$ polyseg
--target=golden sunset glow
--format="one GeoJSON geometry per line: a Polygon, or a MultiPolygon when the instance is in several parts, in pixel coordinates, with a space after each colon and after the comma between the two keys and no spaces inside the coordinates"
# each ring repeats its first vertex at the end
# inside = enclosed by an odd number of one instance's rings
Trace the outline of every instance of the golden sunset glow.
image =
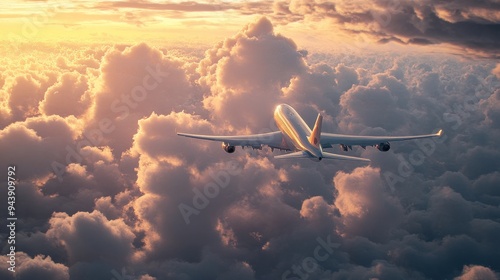
{"type": "Polygon", "coordinates": [[[159,43],[186,43],[215,42],[237,31],[240,26],[247,22],[250,15],[244,16],[234,10],[245,3],[236,1],[223,3],[211,2],[169,2],[161,1],[148,3],[120,1],[64,1],[60,0],[34,1],[8,1],[3,3],[6,8],[0,13],[1,39],[5,40],[26,42],[33,41],[60,41],[102,43],[131,43],[143,41],[159,43]]]}

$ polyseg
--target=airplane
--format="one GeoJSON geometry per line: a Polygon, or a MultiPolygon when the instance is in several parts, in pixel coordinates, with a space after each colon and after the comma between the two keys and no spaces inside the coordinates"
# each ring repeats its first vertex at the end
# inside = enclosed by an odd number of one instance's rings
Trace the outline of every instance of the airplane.
{"type": "Polygon", "coordinates": [[[322,120],[322,115],[318,114],[315,124],[312,130],[310,128],[294,108],[286,104],[280,104],[275,108],[274,115],[274,119],[280,131],[260,134],[237,136],[226,136],[204,135],[181,133],[176,134],[180,136],[213,141],[221,141],[223,150],[229,153],[235,153],[236,146],[247,147],[251,147],[255,149],[261,149],[265,145],[269,146],[272,150],[277,149],[287,151],[291,151],[291,153],[273,156],[277,159],[302,158],[307,158],[317,162],[326,159],[351,160],[358,161],[369,162],[369,159],[331,153],[323,151],[323,147],[329,148],[339,144],[343,151],[352,150],[352,146],[358,145],[365,149],[368,146],[375,146],[379,151],[386,152],[390,149],[390,145],[389,141],[400,141],[436,137],[440,137],[444,132],[441,130],[434,134],[419,135],[411,136],[365,136],[349,135],[326,133],[321,132],[322,120]]]}

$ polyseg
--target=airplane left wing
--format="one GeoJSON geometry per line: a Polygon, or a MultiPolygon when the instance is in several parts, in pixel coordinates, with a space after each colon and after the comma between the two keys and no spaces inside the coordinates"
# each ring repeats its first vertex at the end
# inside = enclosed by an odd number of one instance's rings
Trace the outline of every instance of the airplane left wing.
{"type": "Polygon", "coordinates": [[[438,137],[442,136],[443,132],[441,129],[437,133],[431,134],[408,136],[367,136],[349,135],[337,134],[325,133],[321,133],[321,137],[320,141],[323,147],[332,146],[338,144],[342,146],[345,151],[352,146],[357,145],[364,147],[369,146],[376,146],[382,151],[387,151],[390,147],[389,142],[396,141],[401,141],[415,139],[429,138],[434,137],[438,137]]]}
{"type": "Polygon", "coordinates": [[[206,140],[223,142],[226,147],[232,146],[251,147],[257,149],[261,149],[263,145],[266,145],[274,149],[274,148],[284,150],[291,150],[291,148],[287,145],[285,140],[281,131],[277,131],[273,132],[260,134],[249,135],[235,136],[225,136],[203,135],[181,133],[177,133],[177,135],[187,137],[206,140]]]}

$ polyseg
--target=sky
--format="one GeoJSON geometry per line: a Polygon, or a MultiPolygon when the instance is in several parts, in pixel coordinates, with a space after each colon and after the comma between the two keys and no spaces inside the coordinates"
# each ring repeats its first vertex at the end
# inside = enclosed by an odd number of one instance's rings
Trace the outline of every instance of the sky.
{"type": "Polygon", "coordinates": [[[9,271],[9,228],[1,226],[0,279],[244,279],[500,279],[500,154],[500,3],[495,0],[467,1],[393,0],[381,1],[214,1],[196,2],[168,1],[20,1],[6,0],[0,14],[0,157],[2,189],[0,219],[7,221],[8,166],[16,167],[15,273],[9,271]],[[363,135],[417,135],[444,130],[443,138],[391,143],[390,152],[355,147],[347,153],[335,146],[327,151],[372,159],[370,165],[344,161],[274,160],[280,151],[243,149],[228,155],[218,143],[177,137],[176,132],[225,135],[263,133],[278,130],[272,117],[275,105],[283,103],[291,104],[311,126],[319,112],[324,116],[323,132],[363,135]]]}

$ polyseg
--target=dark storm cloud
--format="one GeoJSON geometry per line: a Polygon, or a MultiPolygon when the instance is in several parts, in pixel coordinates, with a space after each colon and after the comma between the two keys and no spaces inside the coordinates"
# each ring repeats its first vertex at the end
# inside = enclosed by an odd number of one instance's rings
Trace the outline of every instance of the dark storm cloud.
{"type": "Polygon", "coordinates": [[[275,10],[289,21],[300,19],[320,20],[333,19],[337,27],[355,35],[362,34],[373,37],[376,41],[383,42],[393,41],[412,44],[423,45],[445,43],[461,48],[466,52],[492,57],[499,57],[500,41],[500,20],[498,16],[500,5],[497,1],[415,1],[399,0],[364,2],[358,1],[337,1],[329,3],[322,1],[276,1],[275,10]]]}
{"type": "MultiPolygon", "coordinates": [[[[33,275],[55,279],[159,279],[312,279],[475,279],[498,279],[500,249],[498,146],[498,65],[492,60],[472,61],[445,55],[421,54],[366,54],[362,56],[335,54],[313,55],[299,50],[293,40],[277,33],[269,19],[259,18],[231,37],[209,49],[197,63],[147,45],[99,47],[76,55],[90,71],[72,71],[62,60],[50,69],[52,79],[35,79],[20,75],[6,81],[1,90],[16,93],[5,113],[9,120],[0,133],[2,164],[16,163],[19,168],[19,258],[17,279],[35,279],[33,275]],[[371,158],[370,167],[343,161],[277,161],[270,150],[225,153],[218,143],[179,138],[174,132],[221,134],[266,132],[276,129],[271,117],[274,104],[282,102],[293,104],[310,125],[320,111],[325,117],[323,131],[337,133],[406,135],[428,133],[443,127],[446,136],[437,140],[392,143],[391,151],[383,154],[373,147],[355,148],[349,154],[371,158]],[[110,132],[103,131],[99,142],[78,147],[86,132],[94,131],[105,118],[116,128],[110,132]],[[65,94],[64,103],[84,106],[73,111],[55,101],[58,94],[65,94]],[[61,162],[64,174],[58,179],[50,165],[55,161],[61,162]],[[23,95],[18,87],[37,91],[36,96],[23,95]]],[[[14,278],[6,270],[8,247],[3,246],[0,262],[2,280],[14,278]]],[[[329,5],[316,6],[300,2],[289,8],[328,12],[329,5]]]]}

